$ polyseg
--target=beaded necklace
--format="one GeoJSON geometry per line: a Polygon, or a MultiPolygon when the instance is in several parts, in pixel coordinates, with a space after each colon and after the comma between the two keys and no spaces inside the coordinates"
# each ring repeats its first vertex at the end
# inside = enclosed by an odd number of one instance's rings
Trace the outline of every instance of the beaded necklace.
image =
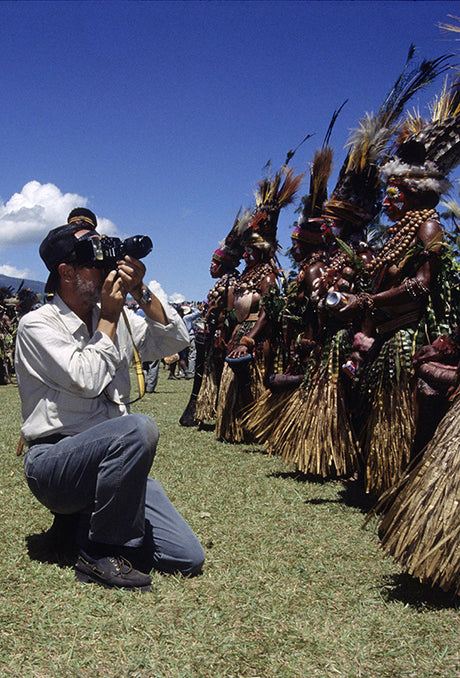
{"type": "Polygon", "coordinates": [[[329,259],[329,255],[325,250],[321,250],[313,253],[305,259],[300,262],[299,266],[299,270],[296,277],[288,286],[288,295],[292,293],[296,294],[298,289],[302,284],[306,271],[315,264],[319,262],[326,263],[329,259]]]}
{"type": "MultiPolygon", "coordinates": [[[[345,252],[339,250],[332,258],[329,262],[327,270],[320,276],[319,280],[319,284],[323,283],[327,281],[329,285],[335,283],[340,277],[343,269],[350,263],[347,256],[345,252]]],[[[352,248],[355,249],[354,245],[349,243],[352,248]]]]}
{"type": "Polygon", "coordinates": [[[320,251],[312,253],[309,257],[302,261],[300,265],[300,269],[305,270],[314,264],[318,262],[325,262],[328,258],[328,253],[324,250],[320,250],[320,251]]]}
{"type": "Polygon", "coordinates": [[[239,277],[234,286],[233,290],[235,297],[250,293],[251,292],[261,292],[260,286],[263,279],[268,276],[274,274],[274,271],[271,265],[267,263],[260,263],[255,266],[245,270],[239,277]]]}
{"type": "Polygon", "coordinates": [[[214,286],[209,292],[207,297],[209,302],[214,301],[223,296],[226,291],[229,287],[233,287],[238,275],[236,271],[231,271],[223,276],[216,282],[214,286]]]}
{"type": "Polygon", "coordinates": [[[389,228],[387,232],[390,238],[380,251],[376,258],[365,267],[370,275],[374,274],[380,267],[397,263],[408,249],[421,226],[427,221],[431,219],[440,220],[435,209],[424,209],[422,210],[412,210],[407,212],[401,220],[389,228]]]}

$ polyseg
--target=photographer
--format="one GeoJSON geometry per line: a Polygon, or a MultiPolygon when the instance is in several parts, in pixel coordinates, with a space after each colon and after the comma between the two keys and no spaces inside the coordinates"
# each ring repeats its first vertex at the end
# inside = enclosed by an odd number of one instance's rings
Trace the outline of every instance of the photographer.
{"type": "Polygon", "coordinates": [[[152,581],[147,573],[151,568],[190,575],[199,571],[204,559],[204,552],[193,532],[172,505],[158,482],[148,477],[158,441],[156,422],[144,415],[129,413],[130,367],[134,343],[144,360],[153,360],[180,350],[188,344],[188,336],[182,321],[170,307],[164,307],[142,282],[146,267],[137,258],[127,255],[114,262],[97,232],[74,223],[52,229],[40,246],[40,254],[50,272],[45,291],[54,294],[52,301],[22,318],[18,331],[16,365],[24,422],[21,435],[29,447],[24,460],[25,475],[30,488],[37,499],[59,517],[76,514],[89,525],[75,567],[78,580],[113,587],[148,590],[152,581]],[[141,304],[146,316],[145,320],[130,311],[122,312],[128,292],[141,304]]]}

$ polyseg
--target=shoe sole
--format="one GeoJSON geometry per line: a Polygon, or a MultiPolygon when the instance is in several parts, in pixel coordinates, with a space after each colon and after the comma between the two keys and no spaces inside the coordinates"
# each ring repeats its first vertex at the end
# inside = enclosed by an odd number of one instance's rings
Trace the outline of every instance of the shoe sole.
{"type": "Polygon", "coordinates": [[[147,592],[152,590],[153,586],[154,585],[150,584],[145,586],[118,586],[110,584],[101,580],[96,577],[92,577],[89,575],[78,570],[75,570],[76,579],[82,583],[93,583],[107,589],[127,590],[132,591],[136,591],[147,592]]]}

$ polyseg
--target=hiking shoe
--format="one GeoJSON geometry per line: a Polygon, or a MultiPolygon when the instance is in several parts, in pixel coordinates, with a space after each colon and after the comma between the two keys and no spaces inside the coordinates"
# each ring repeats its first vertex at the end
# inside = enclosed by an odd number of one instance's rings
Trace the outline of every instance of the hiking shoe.
{"type": "Polygon", "coordinates": [[[151,579],[149,575],[140,572],[132,567],[130,562],[121,556],[111,557],[104,557],[91,562],[80,554],[75,565],[76,577],[79,581],[86,583],[94,582],[106,588],[125,588],[135,590],[147,591],[151,589],[151,579]]]}

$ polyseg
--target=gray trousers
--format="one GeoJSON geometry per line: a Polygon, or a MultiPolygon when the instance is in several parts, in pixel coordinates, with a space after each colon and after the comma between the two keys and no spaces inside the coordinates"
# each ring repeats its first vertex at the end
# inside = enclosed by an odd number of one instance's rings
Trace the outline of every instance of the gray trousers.
{"type": "Polygon", "coordinates": [[[144,375],[146,392],[149,393],[154,393],[158,380],[159,374],[160,360],[156,360],[151,362],[143,362],[142,365],[144,375]]]}
{"type": "Polygon", "coordinates": [[[186,575],[198,573],[204,560],[204,551],[194,533],[169,500],[159,482],[148,477],[158,443],[158,431],[155,422],[147,415],[136,414],[119,417],[99,424],[82,433],[67,437],[54,444],[35,444],[27,452],[24,459],[25,475],[31,491],[40,502],[56,514],[83,514],[89,517],[88,540],[131,548],[140,549],[144,566],[168,572],[179,571],[186,575]]]}

